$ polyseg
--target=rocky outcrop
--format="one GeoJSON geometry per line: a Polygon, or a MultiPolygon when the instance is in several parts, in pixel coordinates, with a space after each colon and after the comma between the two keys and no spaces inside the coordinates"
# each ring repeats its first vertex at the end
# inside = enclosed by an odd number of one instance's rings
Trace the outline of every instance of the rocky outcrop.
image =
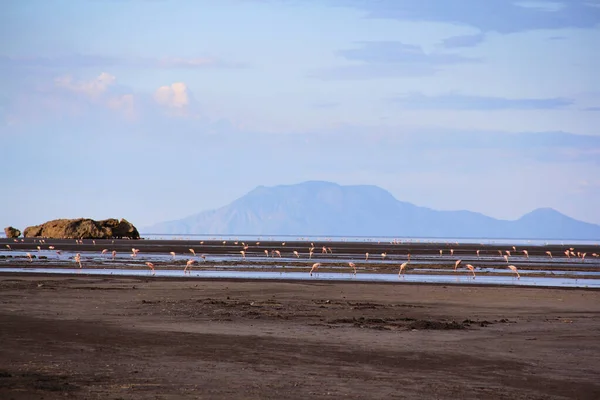
{"type": "Polygon", "coordinates": [[[5,236],[8,238],[17,238],[21,235],[21,231],[11,226],[4,228],[5,236]]]}
{"type": "Polygon", "coordinates": [[[28,227],[24,230],[24,237],[39,237],[63,239],[106,239],[121,238],[140,239],[139,233],[135,226],[126,220],[109,219],[97,221],[90,219],[79,218],[81,219],[60,219],[49,221],[40,225],[28,227]]]}

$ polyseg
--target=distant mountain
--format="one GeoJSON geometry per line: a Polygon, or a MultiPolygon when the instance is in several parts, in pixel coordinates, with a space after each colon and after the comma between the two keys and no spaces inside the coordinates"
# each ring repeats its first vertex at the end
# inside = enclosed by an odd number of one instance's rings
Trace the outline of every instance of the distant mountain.
{"type": "Polygon", "coordinates": [[[269,187],[260,186],[230,204],[218,209],[199,213],[180,220],[164,222],[142,229],[146,233],[184,234],[283,235],[314,236],[321,235],[338,236],[446,237],[463,238],[503,238],[600,240],[600,226],[575,220],[549,208],[536,209],[515,221],[498,220],[479,213],[467,211],[438,211],[397,200],[388,192],[378,187],[369,185],[343,186],[328,182],[310,181],[298,184],[269,187]]]}

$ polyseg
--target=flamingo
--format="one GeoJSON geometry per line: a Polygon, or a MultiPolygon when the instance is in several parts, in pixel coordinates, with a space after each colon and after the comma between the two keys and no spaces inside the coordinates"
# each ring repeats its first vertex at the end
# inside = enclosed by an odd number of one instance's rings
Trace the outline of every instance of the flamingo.
{"type": "Polygon", "coordinates": [[[460,259],[456,261],[455,264],[454,271],[456,271],[458,266],[459,266],[462,261],[462,259],[461,261],[460,259]]]}
{"type": "Polygon", "coordinates": [[[117,252],[115,251],[117,250],[113,250],[112,253],[112,260],[115,260],[117,252]]]}
{"type": "Polygon", "coordinates": [[[515,246],[512,246],[514,252],[518,251],[517,250],[515,246]]]}
{"type": "Polygon", "coordinates": [[[311,269],[310,272],[310,276],[312,276],[313,271],[317,270],[321,265],[321,263],[317,263],[319,262],[313,264],[311,269]]]}
{"type": "Polygon", "coordinates": [[[450,253],[452,257],[453,256],[454,250],[452,249],[450,249],[450,253]]]}
{"type": "Polygon", "coordinates": [[[206,262],[206,256],[207,258],[206,254],[201,254],[200,257],[204,260],[202,261],[206,262]]]}
{"type": "Polygon", "coordinates": [[[367,251],[365,254],[365,261],[368,261],[369,254],[367,251]]]}
{"type": "Polygon", "coordinates": [[[9,249],[7,250],[11,250],[11,246],[7,244],[6,243],[6,247],[9,249]]]}
{"type": "Polygon", "coordinates": [[[443,254],[443,250],[441,248],[439,251],[440,256],[441,258],[443,254]]]}
{"type": "Polygon", "coordinates": [[[174,260],[176,256],[176,253],[172,251],[169,253],[171,255],[174,260]]]}
{"type": "Polygon", "coordinates": [[[517,269],[514,265],[509,265],[508,268],[512,270],[512,271],[516,273],[518,279],[520,279],[520,276],[517,269]]]}
{"type": "Polygon", "coordinates": [[[564,252],[566,256],[570,259],[570,255],[569,250],[565,250],[565,252],[564,252]]]}
{"type": "Polygon", "coordinates": [[[48,246],[49,250],[53,250],[56,248],[53,246],[49,246],[49,248],[48,246]]]}
{"type": "Polygon", "coordinates": [[[297,250],[296,252],[294,249],[293,254],[298,258],[299,258],[299,254],[297,250]]]}
{"type": "Polygon", "coordinates": [[[505,255],[503,256],[506,262],[508,263],[508,257],[509,256],[505,255]]]}
{"type": "Polygon", "coordinates": [[[39,246],[36,246],[39,253],[41,250],[41,246],[37,245],[39,246]]]}
{"type": "Polygon", "coordinates": [[[582,253],[581,257],[582,261],[582,263],[585,259],[587,253],[582,253]]]}
{"type": "Polygon", "coordinates": [[[245,251],[243,250],[241,250],[240,253],[242,255],[242,259],[245,260],[246,260],[245,251]]]}
{"type": "Polygon", "coordinates": [[[155,271],[154,264],[150,262],[146,262],[145,264],[152,270],[152,274],[155,275],[155,271]]]}
{"type": "Polygon", "coordinates": [[[399,274],[398,274],[399,276],[404,273],[404,270],[408,264],[408,262],[405,262],[400,265],[399,274]]]}
{"type": "Polygon", "coordinates": [[[479,259],[480,256],[480,250],[476,250],[476,254],[479,259]]]}
{"type": "Polygon", "coordinates": [[[474,268],[471,264],[466,264],[466,267],[471,271],[473,275],[473,279],[475,279],[475,275],[474,268]]]}
{"type": "Polygon", "coordinates": [[[500,250],[498,250],[499,255],[502,256],[502,251],[500,250]]]}
{"type": "Polygon", "coordinates": [[[79,264],[80,269],[82,268],[81,259],[80,253],[77,253],[75,256],[74,260],[79,264]]]}
{"type": "Polygon", "coordinates": [[[108,249],[103,249],[101,252],[102,255],[106,254],[108,251],[108,249]]]}
{"type": "Polygon", "coordinates": [[[527,259],[529,258],[528,251],[526,250],[522,250],[527,259]]]}
{"type": "Polygon", "coordinates": [[[188,267],[191,273],[192,265],[197,261],[193,259],[189,259],[186,263],[186,267],[184,269],[184,275],[188,269],[188,267]]]}
{"type": "Polygon", "coordinates": [[[408,260],[410,263],[411,256],[410,252],[407,253],[408,260]]]}
{"type": "Polygon", "coordinates": [[[327,249],[330,254],[332,254],[332,250],[331,247],[328,247],[327,249]]]}
{"type": "Polygon", "coordinates": [[[269,257],[268,249],[267,251],[265,248],[264,252],[267,258],[268,257],[269,257]]]}
{"type": "Polygon", "coordinates": [[[139,249],[132,248],[132,253],[131,257],[136,257],[139,251],[139,249]]]}
{"type": "Polygon", "coordinates": [[[313,251],[311,248],[309,251],[309,259],[312,259],[313,251]]]}
{"type": "Polygon", "coordinates": [[[351,262],[349,262],[348,264],[352,269],[353,267],[354,273],[355,275],[356,273],[356,267],[355,263],[351,262]]]}
{"type": "Polygon", "coordinates": [[[381,256],[384,261],[385,259],[387,255],[387,254],[388,253],[384,252],[380,254],[382,255],[381,256]]]}
{"type": "Polygon", "coordinates": [[[279,250],[274,250],[273,253],[277,255],[281,258],[281,254],[279,250]]]}
{"type": "Polygon", "coordinates": [[[196,255],[196,254],[194,249],[190,248],[189,250],[195,257],[196,255]]]}
{"type": "Polygon", "coordinates": [[[26,255],[29,259],[30,262],[32,262],[32,256],[29,252],[27,253],[26,254],[26,255]]]}
{"type": "Polygon", "coordinates": [[[552,253],[549,251],[544,252],[552,259],[553,257],[552,258],[552,253]]]}
{"type": "Polygon", "coordinates": [[[511,252],[508,250],[505,251],[506,255],[510,257],[511,256],[511,252]]]}
{"type": "Polygon", "coordinates": [[[322,248],[322,253],[327,253],[327,249],[324,245],[322,248]]]}

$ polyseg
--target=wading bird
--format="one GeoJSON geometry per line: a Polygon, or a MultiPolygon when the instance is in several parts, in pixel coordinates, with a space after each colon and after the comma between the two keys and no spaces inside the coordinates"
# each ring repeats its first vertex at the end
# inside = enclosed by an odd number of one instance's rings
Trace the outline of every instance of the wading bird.
{"type": "Polygon", "coordinates": [[[387,254],[388,253],[384,252],[380,254],[382,255],[381,256],[384,261],[385,259],[387,255],[387,254]]]}
{"type": "Polygon", "coordinates": [[[267,258],[268,257],[269,257],[268,249],[267,251],[265,248],[264,252],[267,258]]]}
{"type": "Polygon", "coordinates": [[[450,253],[452,257],[453,256],[454,250],[452,249],[450,249],[450,253]]]}
{"type": "Polygon", "coordinates": [[[240,253],[242,255],[242,259],[245,260],[246,260],[245,251],[243,250],[241,250],[240,253]]]}
{"type": "Polygon", "coordinates": [[[508,250],[505,251],[506,255],[510,257],[511,256],[511,252],[508,250]]]}
{"type": "Polygon", "coordinates": [[[441,258],[443,254],[443,250],[440,249],[439,252],[441,258]]]}
{"type": "Polygon", "coordinates": [[[320,267],[321,263],[314,263],[312,266],[312,267],[310,271],[310,276],[312,276],[313,271],[315,271],[320,267]]]}
{"type": "Polygon", "coordinates": [[[476,254],[479,259],[480,256],[480,250],[476,250],[476,254]]]}
{"type": "Polygon", "coordinates": [[[7,250],[11,250],[11,249],[10,245],[6,244],[6,247],[9,249],[7,250]]]}
{"type": "Polygon", "coordinates": [[[552,253],[549,251],[544,252],[552,259],[553,257],[552,258],[552,253]]]}
{"type": "Polygon", "coordinates": [[[328,252],[326,247],[324,245],[322,248],[322,254],[325,253],[326,254],[328,252]]]}
{"type": "Polygon", "coordinates": [[[313,251],[314,250],[310,249],[309,254],[309,259],[312,259],[313,251]]]}
{"type": "Polygon", "coordinates": [[[506,262],[507,264],[508,262],[508,257],[509,256],[505,255],[503,256],[506,262]]]}
{"type": "Polygon", "coordinates": [[[192,266],[192,265],[197,261],[193,259],[189,259],[186,263],[186,267],[184,269],[184,275],[187,271],[189,267],[189,272],[191,272],[192,266]]]}
{"type": "Polygon", "coordinates": [[[279,250],[274,250],[273,253],[277,255],[277,256],[281,258],[281,254],[279,250]]]}
{"type": "Polygon", "coordinates": [[[152,274],[155,275],[155,271],[154,264],[150,262],[146,262],[145,264],[152,270],[152,274]]]}
{"type": "Polygon", "coordinates": [[[81,259],[80,253],[77,253],[75,256],[74,260],[78,263],[80,268],[82,268],[81,259]]]}
{"type": "Polygon", "coordinates": [[[298,258],[299,258],[299,254],[297,250],[296,252],[294,249],[293,254],[298,258]]]}
{"type": "Polygon", "coordinates": [[[564,254],[570,259],[570,254],[569,250],[565,250],[564,254]]]}
{"type": "Polygon", "coordinates": [[[32,262],[32,256],[29,252],[27,253],[26,254],[26,255],[29,259],[30,262],[32,262]]]}
{"type": "Polygon", "coordinates": [[[136,257],[139,252],[139,249],[132,248],[132,253],[131,257],[136,257]]]}
{"type": "Polygon", "coordinates": [[[461,261],[460,259],[456,261],[455,264],[454,271],[456,271],[458,266],[459,266],[462,261],[462,259],[461,261]]]}
{"type": "Polygon", "coordinates": [[[408,262],[405,262],[400,265],[399,274],[398,274],[399,276],[404,273],[404,270],[408,264],[408,262]]]}
{"type": "Polygon", "coordinates": [[[365,261],[368,261],[369,254],[367,251],[365,254],[365,261]]]}
{"type": "Polygon", "coordinates": [[[475,279],[475,275],[474,268],[471,264],[466,264],[466,267],[471,271],[473,275],[473,279],[475,279]]]}
{"type": "Polygon", "coordinates": [[[508,268],[512,270],[512,271],[516,273],[518,279],[520,279],[520,274],[519,274],[517,269],[516,266],[512,265],[509,265],[508,268]]]}
{"type": "Polygon", "coordinates": [[[529,258],[529,255],[527,250],[522,250],[527,259],[529,258]]]}
{"type": "Polygon", "coordinates": [[[115,260],[117,252],[114,250],[112,252],[112,260],[115,260]]]}
{"type": "Polygon", "coordinates": [[[101,252],[102,255],[106,254],[108,251],[108,249],[103,249],[101,252]]]}
{"type": "Polygon", "coordinates": [[[169,253],[171,255],[174,260],[176,256],[176,253],[172,251],[169,253]]]}
{"type": "Polygon", "coordinates": [[[194,249],[190,248],[189,250],[195,257],[196,255],[196,254],[194,249]]]}
{"type": "Polygon", "coordinates": [[[354,273],[355,275],[356,273],[356,267],[355,263],[351,262],[349,262],[348,265],[353,269],[354,273]]]}

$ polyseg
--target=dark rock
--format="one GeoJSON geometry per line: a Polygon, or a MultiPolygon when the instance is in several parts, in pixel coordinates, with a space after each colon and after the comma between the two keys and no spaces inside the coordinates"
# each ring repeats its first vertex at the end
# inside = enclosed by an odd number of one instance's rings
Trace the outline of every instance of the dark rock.
{"type": "Polygon", "coordinates": [[[11,226],[9,226],[3,229],[7,238],[17,238],[21,235],[21,231],[11,226]]]}
{"type": "Polygon", "coordinates": [[[40,225],[28,227],[24,230],[24,237],[39,237],[63,239],[106,239],[121,238],[140,239],[139,233],[135,226],[126,220],[109,219],[97,221],[90,219],[79,218],[81,219],[60,219],[49,221],[40,225]]]}

